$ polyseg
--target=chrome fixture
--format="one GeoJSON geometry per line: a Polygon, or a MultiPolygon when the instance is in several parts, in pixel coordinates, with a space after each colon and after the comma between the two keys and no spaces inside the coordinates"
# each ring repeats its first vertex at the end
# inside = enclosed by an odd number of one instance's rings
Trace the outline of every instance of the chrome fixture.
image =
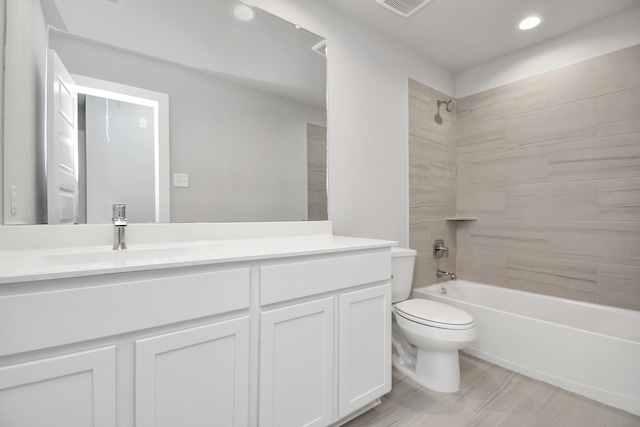
{"type": "MultiPolygon", "coordinates": [[[[438,277],[448,277],[452,280],[456,280],[456,277],[455,273],[452,273],[441,270],[437,270],[436,275],[438,277]]],[[[445,291],[446,293],[446,290],[445,291]]]]}
{"type": "Polygon", "coordinates": [[[440,290],[440,294],[445,295],[447,294],[447,291],[445,287],[441,287],[440,290]]]}
{"type": "Polygon", "coordinates": [[[121,250],[126,249],[125,234],[125,228],[127,224],[126,211],[126,204],[113,204],[112,209],[112,221],[114,225],[114,237],[113,250],[121,250]]]}
{"type": "Polygon", "coordinates": [[[437,112],[435,116],[434,117],[435,122],[440,125],[444,122],[443,121],[441,114],[440,116],[440,105],[445,104],[447,113],[448,112],[453,112],[455,108],[455,101],[452,99],[448,100],[450,101],[445,101],[437,100],[437,112]]]}
{"type": "Polygon", "coordinates": [[[453,112],[455,108],[455,103],[454,99],[450,99],[449,101],[445,101],[437,100],[438,113],[441,105],[444,104],[446,105],[446,111],[449,112],[453,112]]]}
{"type": "Polygon", "coordinates": [[[445,255],[448,256],[449,251],[448,247],[444,246],[444,240],[440,239],[438,239],[433,242],[433,258],[435,259],[439,259],[444,257],[445,255]]]}

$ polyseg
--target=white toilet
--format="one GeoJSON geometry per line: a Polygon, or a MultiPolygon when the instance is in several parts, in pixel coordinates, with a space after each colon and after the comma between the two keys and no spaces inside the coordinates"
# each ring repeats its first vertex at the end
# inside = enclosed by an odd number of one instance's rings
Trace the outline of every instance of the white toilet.
{"type": "Polygon", "coordinates": [[[425,387],[435,391],[448,393],[458,391],[460,382],[460,374],[458,350],[467,346],[477,339],[477,331],[472,316],[458,308],[427,299],[408,299],[411,292],[416,251],[412,249],[393,247],[391,251],[392,271],[392,299],[394,316],[393,327],[393,365],[400,371],[425,387]]]}

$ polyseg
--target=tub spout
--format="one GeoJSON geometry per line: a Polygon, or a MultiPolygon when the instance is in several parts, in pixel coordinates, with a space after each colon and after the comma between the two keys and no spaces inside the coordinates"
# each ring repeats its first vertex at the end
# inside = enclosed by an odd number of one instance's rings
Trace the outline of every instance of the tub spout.
{"type": "Polygon", "coordinates": [[[452,280],[456,280],[456,276],[455,273],[452,273],[441,270],[437,270],[436,274],[438,278],[439,277],[448,277],[452,280]]]}

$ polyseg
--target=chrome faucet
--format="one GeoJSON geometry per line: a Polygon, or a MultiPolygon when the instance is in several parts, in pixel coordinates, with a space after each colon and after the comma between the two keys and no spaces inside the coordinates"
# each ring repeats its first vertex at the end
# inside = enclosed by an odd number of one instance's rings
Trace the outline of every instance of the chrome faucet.
{"type": "Polygon", "coordinates": [[[452,280],[456,280],[456,276],[455,273],[452,273],[441,270],[437,270],[436,274],[438,278],[439,277],[448,277],[452,280]]]}
{"type": "Polygon", "coordinates": [[[121,250],[126,249],[125,235],[125,231],[127,223],[126,212],[126,204],[113,204],[112,209],[112,221],[114,225],[114,237],[113,250],[121,250]]]}

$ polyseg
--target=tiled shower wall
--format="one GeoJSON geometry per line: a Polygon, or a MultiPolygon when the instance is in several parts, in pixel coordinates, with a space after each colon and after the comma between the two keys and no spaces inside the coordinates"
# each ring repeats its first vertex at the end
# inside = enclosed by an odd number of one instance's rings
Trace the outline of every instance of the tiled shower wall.
{"type": "Polygon", "coordinates": [[[456,116],[455,112],[447,112],[444,104],[440,108],[440,121],[435,118],[438,111],[437,100],[447,101],[451,98],[415,81],[409,79],[409,217],[410,223],[409,246],[418,251],[413,283],[414,287],[437,283],[443,280],[436,277],[436,269],[455,272],[456,247],[455,243],[456,235],[455,224],[445,221],[445,217],[455,216],[456,200],[456,146],[455,142],[456,116]],[[434,260],[432,254],[432,241],[436,239],[443,239],[449,250],[449,257],[434,260]]]}
{"type": "Polygon", "coordinates": [[[457,230],[457,273],[461,278],[550,295],[640,310],[640,46],[636,46],[500,87],[459,100],[457,111],[457,214],[478,216],[478,221],[461,223],[457,230]]]}
{"type": "Polygon", "coordinates": [[[437,283],[436,268],[456,272],[460,278],[544,294],[640,310],[640,45],[457,100],[457,112],[449,113],[441,106],[441,124],[435,119],[437,99],[448,100],[448,96],[409,80],[410,120],[409,170],[410,198],[410,246],[418,251],[414,287],[437,283]],[[435,238],[443,238],[450,249],[450,257],[435,261],[431,255],[431,244],[435,238]],[[479,217],[475,222],[451,222],[443,219],[454,215],[479,217]]]}

